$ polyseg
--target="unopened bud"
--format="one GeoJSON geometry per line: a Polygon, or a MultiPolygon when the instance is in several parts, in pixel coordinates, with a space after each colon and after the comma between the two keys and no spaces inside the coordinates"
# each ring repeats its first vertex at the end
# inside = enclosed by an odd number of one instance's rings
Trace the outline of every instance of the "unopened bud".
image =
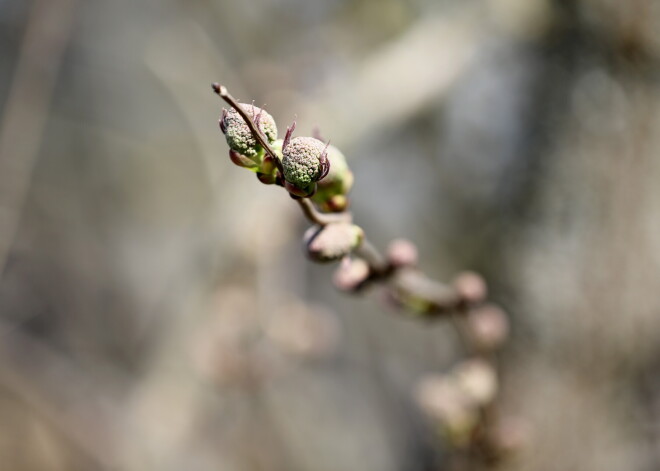
{"type": "Polygon", "coordinates": [[[315,192],[317,184],[313,183],[303,188],[301,188],[290,182],[285,180],[284,185],[285,188],[291,195],[302,198],[311,196],[315,192]]]}
{"type": "Polygon", "coordinates": [[[240,167],[249,169],[255,171],[259,168],[257,163],[232,149],[230,149],[229,154],[230,160],[236,165],[240,167]]]}
{"type": "Polygon", "coordinates": [[[335,272],[333,278],[334,285],[341,291],[356,291],[366,281],[369,276],[370,272],[369,266],[367,262],[360,258],[352,259],[347,257],[343,259],[341,263],[335,272]]]}
{"type": "Polygon", "coordinates": [[[478,412],[471,404],[457,384],[453,377],[444,375],[430,375],[423,379],[418,385],[415,392],[416,401],[424,413],[431,419],[438,422],[447,439],[456,447],[463,447],[468,444],[473,433],[478,424],[479,418],[478,412]]]}
{"type": "Polygon", "coordinates": [[[393,267],[416,266],[418,261],[418,252],[416,246],[411,242],[405,239],[396,239],[390,243],[387,249],[387,259],[393,267]]]}
{"type": "MultiPolygon", "coordinates": [[[[234,108],[224,112],[220,120],[220,127],[226,137],[227,142],[230,148],[240,154],[253,159],[263,153],[263,148],[259,145],[245,121],[234,108]]],[[[262,109],[253,105],[241,103],[240,106],[252,119],[265,136],[270,144],[277,139],[277,128],[273,117],[268,113],[262,109]]]]}
{"type": "Polygon", "coordinates": [[[311,199],[318,205],[321,210],[328,212],[340,212],[345,210],[348,205],[348,200],[346,196],[349,192],[353,185],[354,177],[346,162],[346,158],[340,150],[334,146],[330,145],[327,149],[327,156],[330,166],[328,174],[317,182],[317,191],[311,199]]]}
{"type": "Polygon", "coordinates": [[[282,164],[284,172],[284,177],[287,182],[304,192],[318,180],[323,176],[323,167],[322,162],[325,158],[326,146],[323,142],[311,137],[296,137],[287,142],[283,150],[283,155],[282,164]]]}
{"type": "Polygon", "coordinates": [[[494,369],[490,364],[483,360],[477,359],[471,359],[463,362],[455,367],[452,374],[455,378],[458,387],[472,403],[479,406],[483,406],[488,404],[493,401],[497,393],[498,387],[497,375],[494,369]]]}
{"type": "Polygon", "coordinates": [[[476,347],[483,351],[491,351],[501,346],[507,340],[509,333],[509,321],[504,311],[498,306],[491,304],[487,304],[471,311],[467,318],[467,325],[476,347]]]}
{"type": "Polygon", "coordinates": [[[364,237],[364,232],[360,227],[349,223],[333,223],[322,227],[314,226],[307,231],[304,236],[304,242],[308,256],[313,260],[320,262],[328,262],[338,260],[349,254],[354,249],[360,245],[364,237]]]}
{"type": "Polygon", "coordinates": [[[325,212],[340,212],[344,211],[348,208],[349,204],[349,199],[344,195],[336,195],[329,198],[324,202],[318,204],[320,209],[325,212]]]}
{"type": "Polygon", "coordinates": [[[257,172],[256,174],[258,179],[261,183],[270,185],[271,184],[275,184],[277,180],[276,176],[271,173],[270,174],[266,173],[257,172]]]}
{"type": "Polygon", "coordinates": [[[454,288],[456,289],[461,299],[469,303],[478,303],[484,301],[487,295],[487,287],[485,281],[482,276],[476,273],[467,271],[460,274],[456,277],[453,283],[454,288]]]}

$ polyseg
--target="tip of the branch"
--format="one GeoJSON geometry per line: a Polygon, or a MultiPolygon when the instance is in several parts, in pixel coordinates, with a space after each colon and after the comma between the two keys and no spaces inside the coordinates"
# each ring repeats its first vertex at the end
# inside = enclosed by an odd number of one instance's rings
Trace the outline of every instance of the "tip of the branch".
{"type": "Polygon", "coordinates": [[[213,83],[212,84],[212,88],[215,93],[221,96],[225,96],[227,95],[227,91],[226,87],[223,86],[216,82],[215,82],[213,83]]]}

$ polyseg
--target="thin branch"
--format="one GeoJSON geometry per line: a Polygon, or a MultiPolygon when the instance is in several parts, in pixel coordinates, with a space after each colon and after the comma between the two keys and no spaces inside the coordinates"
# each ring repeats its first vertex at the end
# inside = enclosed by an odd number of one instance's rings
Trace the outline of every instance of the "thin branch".
{"type": "Polygon", "coordinates": [[[255,138],[262,147],[275,163],[279,172],[283,175],[283,169],[281,161],[274,150],[270,145],[258,126],[255,123],[252,117],[241,107],[239,102],[228,92],[227,88],[217,83],[212,84],[213,91],[217,94],[228,104],[239,113],[246,123],[255,138]]]}
{"type": "Polygon", "coordinates": [[[352,218],[350,214],[345,212],[339,213],[321,213],[315,208],[308,198],[295,198],[306,218],[311,222],[320,226],[325,226],[333,223],[350,222],[352,218]]]}

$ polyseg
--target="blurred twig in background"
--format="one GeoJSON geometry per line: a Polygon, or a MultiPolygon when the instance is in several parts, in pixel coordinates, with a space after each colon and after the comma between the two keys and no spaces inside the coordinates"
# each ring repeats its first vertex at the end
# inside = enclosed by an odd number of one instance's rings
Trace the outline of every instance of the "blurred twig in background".
{"type": "Polygon", "coordinates": [[[4,270],[7,256],[14,239],[33,169],[42,141],[42,136],[63,55],[69,42],[78,0],[34,0],[31,5],[23,40],[20,48],[18,61],[14,70],[11,86],[0,120],[0,273],[4,270]]]}

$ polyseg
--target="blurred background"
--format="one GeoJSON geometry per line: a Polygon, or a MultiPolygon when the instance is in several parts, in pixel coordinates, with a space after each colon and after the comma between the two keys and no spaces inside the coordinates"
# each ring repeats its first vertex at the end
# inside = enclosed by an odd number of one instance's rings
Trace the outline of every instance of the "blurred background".
{"type": "Polygon", "coordinates": [[[446,469],[445,451],[436,432],[414,402],[414,388],[425,375],[446,370],[462,354],[455,333],[447,323],[423,323],[387,309],[375,295],[355,299],[336,293],[331,284],[332,268],[306,263],[299,242],[306,223],[283,190],[258,184],[253,174],[232,166],[217,121],[222,105],[209,86],[217,80],[241,100],[267,106],[282,131],[296,118],[300,136],[316,127],[346,154],[356,177],[351,208],[377,247],[402,236],[418,244],[425,272],[445,281],[464,268],[485,274],[493,298],[510,312],[513,336],[502,356],[502,393],[497,407],[526,419],[532,434],[525,449],[502,470],[660,470],[660,1],[645,0],[0,0],[0,468],[4,470],[378,471],[446,469]]]}

